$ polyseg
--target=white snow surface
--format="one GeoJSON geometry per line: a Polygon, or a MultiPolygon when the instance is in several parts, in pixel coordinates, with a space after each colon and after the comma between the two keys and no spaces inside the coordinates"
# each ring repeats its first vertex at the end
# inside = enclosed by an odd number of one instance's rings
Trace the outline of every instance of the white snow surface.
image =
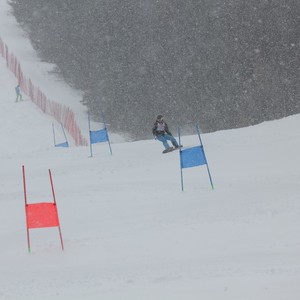
{"type": "MultiPolygon", "coordinates": [[[[112,156],[106,143],[94,145],[92,159],[88,147],[54,148],[52,134],[52,118],[39,111],[29,99],[19,103],[15,102],[16,79],[6,68],[5,61],[0,56],[0,134],[1,138],[0,157],[0,241],[0,300],[56,300],[60,299],[105,300],[200,300],[300,300],[300,158],[300,115],[241,129],[221,131],[202,135],[204,145],[215,188],[211,189],[205,166],[183,169],[185,191],[181,192],[178,150],[162,156],[162,144],[153,140],[125,143],[112,142],[112,156]],[[57,228],[30,229],[31,253],[27,252],[26,224],[22,176],[22,165],[25,165],[28,203],[52,201],[52,195],[48,172],[51,168],[65,249],[62,252],[57,228]]],[[[18,31],[12,17],[7,14],[7,1],[0,1],[0,35],[29,71],[34,74],[38,68],[37,58],[28,63],[26,53],[22,56],[24,37],[12,38],[18,31]]],[[[183,136],[184,147],[198,145],[198,136],[183,136]]],[[[74,91],[66,86],[63,95],[64,101],[72,100],[74,91]]],[[[47,73],[39,75],[41,83],[49,80],[47,73]]],[[[57,139],[63,138],[56,123],[57,139]]],[[[52,82],[48,93],[56,93],[52,82]]],[[[61,96],[63,83],[59,82],[58,90],[61,96]]]]}

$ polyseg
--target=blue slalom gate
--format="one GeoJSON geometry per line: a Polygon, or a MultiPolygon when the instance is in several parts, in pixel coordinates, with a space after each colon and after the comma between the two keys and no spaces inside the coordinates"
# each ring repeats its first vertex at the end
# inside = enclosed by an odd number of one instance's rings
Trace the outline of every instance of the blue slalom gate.
{"type": "Polygon", "coordinates": [[[62,130],[65,140],[66,141],[57,144],[56,141],[55,130],[54,125],[52,122],[53,133],[54,147],[67,147],[65,148],[69,147],[69,143],[68,143],[65,131],[63,126],[62,123],[60,123],[62,130]]]}
{"type": "Polygon", "coordinates": [[[93,157],[92,145],[96,143],[98,143],[107,142],[109,146],[110,152],[111,156],[112,155],[112,151],[108,133],[107,127],[105,122],[103,121],[104,126],[105,127],[99,130],[91,130],[90,114],[88,113],[89,130],[90,144],[90,156],[93,157]]]}
{"type": "MultiPolygon", "coordinates": [[[[213,183],[211,175],[206,157],[200,133],[199,127],[197,124],[196,128],[199,139],[199,141],[200,145],[184,149],[180,148],[179,157],[180,155],[180,161],[181,183],[181,187],[182,191],[184,190],[183,173],[183,169],[185,168],[189,168],[204,165],[206,165],[207,170],[209,177],[212,189],[214,189],[213,183]]],[[[181,137],[180,128],[178,128],[179,143],[181,146],[181,137]]]]}

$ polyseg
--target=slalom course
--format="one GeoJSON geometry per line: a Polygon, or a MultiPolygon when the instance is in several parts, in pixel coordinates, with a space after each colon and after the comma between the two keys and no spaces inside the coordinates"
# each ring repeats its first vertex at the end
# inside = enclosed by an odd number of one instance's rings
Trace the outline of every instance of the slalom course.
{"type": "MultiPolygon", "coordinates": [[[[93,159],[87,159],[87,147],[74,147],[70,136],[70,148],[54,148],[50,125],[54,121],[26,101],[15,104],[16,79],[7,68],[5,59],[0,59],[0,76],[2,87],[0,91],[0,132],[1,136],[0,159],[0,217],[2,224],[0,228],[1,247],[0,300],[96,300],[100,299],[121,300],[216,300],[298,300],[300,293],[300,262],[299,251],[300,203],[299,199],[300,189],[299,155],[300,147],[300,114],[244,128],[189,136],[182,129],[182,152],[162,155],[155,140],[113,143],[114,155],[98,155],[97,150],[107,151],[107,141],[101,144],[92,144],[95,154],[93,159]],[[207,173],[208,162],[215,188],[212,193],[207,173]],[[185,193],[179,189],[180,169],[183,173],[185,193]]],[[[27,48],[19,34],[13,35],[13,41],[7,37],[16,29],[5,25],[7,1],[2,1],[1,20],[3,37],[22,62],[22,67],[47,94],[78,112],[82,132],[88,141],[87,117],[81,118],[73,97],[76,92],[66,87],[60,97],[39,76],[45,69],[37,71],[38,64],[27,64],[27,48]]],[[[67,130],[63,122],[54,123],[56,145],[64,141],[61,125],[67,130]]],[[[102,124],[92,123],[91,131],[103,130],[102,124]]]]}

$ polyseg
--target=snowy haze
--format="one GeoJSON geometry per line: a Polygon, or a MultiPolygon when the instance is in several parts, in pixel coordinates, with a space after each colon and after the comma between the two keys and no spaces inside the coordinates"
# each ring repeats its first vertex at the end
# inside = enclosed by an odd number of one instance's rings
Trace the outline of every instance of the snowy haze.
{"type": "Polygon", "coordinates": [[[148,125],[158,113],[168,116],[168,120],[176,126],[186,126],[190,133],[194,123],[201,123],[203,132],[209,132],[252,125],[268,120],[278,119],[293,114],[300,113],[299,64],[299,19],[300,11],[299,0],[275,0],[271,1],[253,0],[163,0],[159,1],[143,0],[88,0],[55,1],[33,0],[15,0],[11,2],[14,14],[42,59],[57,64],[55,71],[82,92],[83,101],[91,111],[93,119],[98,120],[100,112],[104,113],[113,130],[117,132],[126,132],[135,140],[152,138],[148,125]]]}
{"type": "MultiPolygon", "coordinates": [[[[28,98],[19,103],[15,103],[15,92],[16,80],[6,68],[5,61],[0,57],[0,133],[1,137],[0,158],[0,221],[1,254],[0,259],[0,300],[71,299],[96,300],[100,299],[157,300],[216,300],[298,300],[300,296],[300,260],[299,256],[300,194],[299,156],[300,148],[300,115],[251,127],[206,134],[202,136],[215,188],[211,189],[205,166],[183,170],[186,191],[181,192],[180,183],[179,155],[176,151],[162,156],[162,145],[153,139],[130,143],[120,143],[112,138],[112,156],[106,143],[94,145],[94,158],[89,158],[89,147],[76,147],[64,148],[53,148],[52,121],[55,125],[58,142],[63,141],[63,136],[53,119],[41,113],[28,98]],[[31,254],[27,250],[22,173],[22,164],[26,170],[28,203],[51,201],[52,197],[48,168],[52,173],[65,250],[61,250],[57,228],[30,230],[31,244],[31,254]]],[[[193,146],[198,144],[198,136],[182,136],[183,146],[193,146]]],[[[62,88],[63,82],[58,82],[58,89],[63,90],[62,99],[69,100],[68,87],[62,88]]],[[[27,74],[35,73],[36,63],[26,66],[27,74]]],[[[22,39],[11,41],[10,47],[21,45],[22,39]]],[[[22,61],[22,53],[19,46],[18,57],[22,61]]],[[[46,94],[55,92],[52,85],[46,94]]],[[[41,82],[46,79],[40,74],[41,82]]]]}

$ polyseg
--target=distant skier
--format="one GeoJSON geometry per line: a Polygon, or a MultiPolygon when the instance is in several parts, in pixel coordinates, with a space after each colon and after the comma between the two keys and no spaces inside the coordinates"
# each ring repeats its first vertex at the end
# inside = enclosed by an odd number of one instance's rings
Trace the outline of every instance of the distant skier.
{"type": "Polygon", "coordinates": [[[162,115],[158,115],[154,124],[153,129],[152,127],[152,132],[155,138],[156,139],[163,143],[165,149],[162,153],[166,153],[174,150],[175,149],[179,148],[179,146],[175,138],[174,138],[169,130],[167,123],[165,123],[162,115]],[[170,147],[167,141],[171,141],[171,142],[174,147],[170,147]]]}
{"type": "Polygon", "coordinates": [[[16,94],[17,95],[16,98],[16,102],[24,100],[22,98],[21,90],[20,92],[20,87],[18,84],[15,88],[16,94]]]}

